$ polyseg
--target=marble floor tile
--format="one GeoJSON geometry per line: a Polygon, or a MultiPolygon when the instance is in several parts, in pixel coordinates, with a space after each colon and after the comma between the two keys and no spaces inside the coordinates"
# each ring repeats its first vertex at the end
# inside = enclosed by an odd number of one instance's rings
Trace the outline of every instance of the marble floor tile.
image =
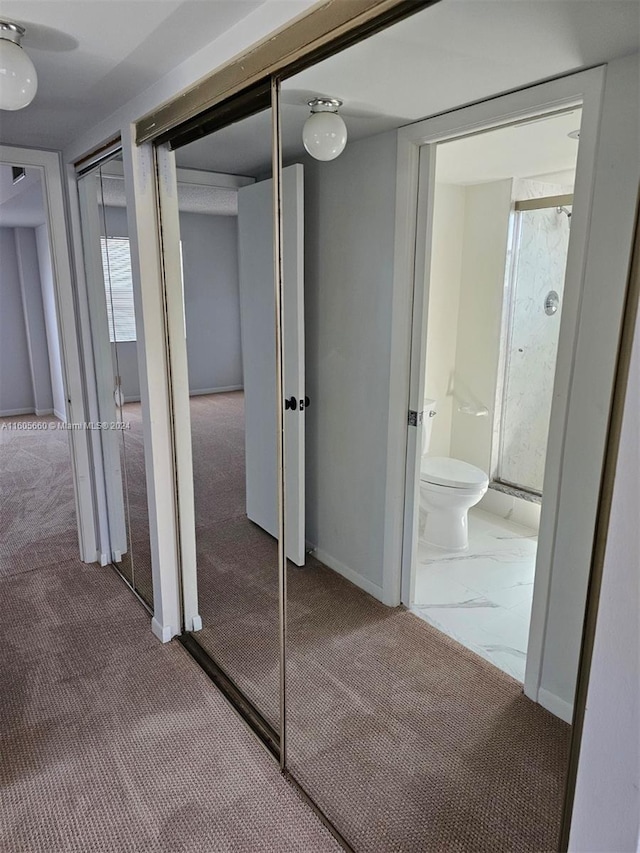
{"type": "Polygon", "coordinates": [[[524,681],[537,543],[536,532],[479,510],[471,510],[469,517],[469,549],[465,552],[447,552],[419,543],[413,611],[422,618],[518,680],[524,681]]]}

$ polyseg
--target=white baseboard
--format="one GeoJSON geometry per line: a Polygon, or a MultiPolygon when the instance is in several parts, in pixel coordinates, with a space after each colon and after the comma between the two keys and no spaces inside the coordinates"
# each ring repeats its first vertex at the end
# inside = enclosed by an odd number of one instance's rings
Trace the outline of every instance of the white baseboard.
{"type": "Polygon", "coordinates": [[[125,404],[130,403],[136,403],[141,401],[141,397],[138,395],[126,395],[125,398],[125,404]]]}
{"type": "Polygon", "coordinates": [[[36,413],[33,407],[28,408],[24,408],[8,410],[0,410],[0,417],[13,417],[31,414],[36,413]]]}
{"type": "Polygon", "coordinates": [[[243,385],[235,385],[231,386],[227,386],[205,389],[190,389],[189,394],[191,396],[195,396],[212,394],[243,390],[243,385]]]}
{"type": "Polygon", "coordinates": [[[66,413],[62,413],[55,409],[53,411],[54,416],[61,421],[65,422],[66,420],[66,413]]]}
{"type": "Polygon", "coordinates": [[[53,414],[54,412],[53,408],[41,409],[37,409],[36,407],[35,412],[36,416],[47,416],[53,414]]]}
{"type": "Polygon", "coordinates": [[[163,626],[153,617],[151,621],[151,631],[163,644],[168,642],[176,635],[171,626],[163,626]]]}
{"type": "Polygon", "coordinates": [[[369,579],[340,562],[321,549],[313,548],[312,555],[322,563],[344,577],[355,585],[371,595],[379,601],[383,602],[383,588],[369,579]]]}
{"type": "Polygon", "coordinates": [[[565,722],[571,724],[573,716],[573,706],[569,703],[557,696],[542,688],[538,690],[538,703],[547,710],[565,722]]]}

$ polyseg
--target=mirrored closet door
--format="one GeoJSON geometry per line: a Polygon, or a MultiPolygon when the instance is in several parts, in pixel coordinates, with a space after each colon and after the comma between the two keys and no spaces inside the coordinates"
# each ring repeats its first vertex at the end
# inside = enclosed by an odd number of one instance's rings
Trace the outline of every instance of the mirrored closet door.
{"type": "Polygon", "coordinates": [[[138,359],[136,311],[128,227],[124,173],[120,153],[115,155],[81,176],[78,182],[87,294],[90,321],[96,394],[92,402],[95,419],[90,425],[97,470],[101,470],[104,479],[96,485],[101,491],[102,517],[100,521],[109,559],[149,608],[153,607],[153,596],[144,446],[145,442],[138,359]]]}
{"type": "MultiPolygon", "coordinates": [[[[420,543],[421,570],[429,574],[428,600],[430,620],[416,607],[400,605],[401,532],[389,526],[395,513],[394,478],[404,476],[404,456],[412,429],[418,432],[418,455],[440,458],[443,468],[481,474],[486,492],[487,475],[472,465],[473,448],[465,446],[454,460],[450,442],[430,451],[420,444],[429,434],[420,424],[433,409],[442,422],[450,408],[463,409],[463,389],[455,374],[456,338],[460,352],[468,296],[460,283],[464,230],[472,231],[474,192],[467,192],[464,175],[479,175],[489,200],[502,191],[507,206],[495,214],[494,229],[505,226],[494,242],[507,244],[510,202],[513,162],[470,165],[436,191],[447,198],[446,223],[421,221],[418,253],[432,237],[440,265],[431,293],[434,311],[442,312],[437,335],[427,342],[430,363],[444,364],[451,354],[451,373],[438,401],[418,406],[412,426],[394,381],[402,368],[409,374],[408,340],[399,350],[393,324],[398,311],[406,311],[405,340],[411,330],[411,300],[401,300],[415,284],[397,279],[397,194],[410,176],[398,171],[398,128],[438,111],[437,91],[414,81],[429,79],[429,50],[438,20],[430,8],[282,81],[281,112],[284,173],[295,168],[303,187],[300,217],[304,219],[303,293],[305,346],[295,357],[284,352],[285,370],[305,376],[304,440],[306,561],[287,567],[286,726],[287,770],[356,851],[555,849],[559,836],[571,727],[523,695],[523,684],[477,652],[497,636],[500,619],[517,629],[515,588],[537,531],[511,525],[487,503],[469,516],[472,544],[455,554],[420,543]],[[474,634],[476,646],[459,641],[453,624],[474,634]],[[405,430],[404,447],[392,449],[395,429],[405,430]],[[502,562],[513,558],[513,581],[501,571],[502,562]],[[455,293],[457,301],[444,311],[443,302],[455,293]],[[497,558],[491,548],[509,539],[497,558]]],[[[496,331],[491,343],[498,348],[506,260],[476,265],[475,288],[486,288],[487,318],[474,317],[496,331]]],[[[283,194],[284,252],[290,239],[285,226],[293,203],[283,194]]],[[[454,480],[434,487],[440,496],[466,484],[454,480]]],[[[285,530],[297,509],[294,502],[286,501],[285,530]]],[[[285,448],[293,423],[285,412],[285,448]]],[[[456,33],[444,31],[438,37],[447,43],[456,33]]],[[[289,296],[284,275],[285,319],[289,296]]],[[[492,208],[482,214],[485,231],[492,208]]],[[[417,180],[411,205],[418,205],[417,180]]],[[[512,652],[504,640],[502,658],[512,652]]],[[[475,364],[488,360],[478,351],[475,364]]]]}
{"type": "MultiPolygon", "coordinates": [[[[278,568],[280,474],[278,464],[279,424],[278,353],[273,249],[274,230],[270,90],[268,86],[253,113],[232,119],[208,133],[206,123],[194,132],[185,131],[169,143],[174,153],[163,155],[175,159],[178,210],[169,210],[173,200],[171,187],[163,201],[164,243],[173,260],[166,283],[167,290],[182,296],[171,304],[181,316],[171,348],[181,350],[181,398],[174,397],[174,426],[183,464],[183,480],[180,489],[182,537],[182,576],[185,601],[197,615],[185,614],[187,634],[183,641],[254,723],[273,752],[278,752],[281,727],[281,624],[280,619],[281,581],[278,568]]],[[[293,558],[303,561],[304,543],[298,540],[289,547],[293,558]]]]}
{"type": "MultiPolygon", "coordinates": [[[[571,642],[580,645],[584,609],[570,608],[548,581],[555,568],[548,548],[536,559],[540,507],[519,506],[519,521],[511,519],[513,506],[492,480],[491,459],[502,324],[517,180],[560,184],[564,194],[591,183],[589,159],[576,169],[576,140],[597,127],[596,99],[583,101],[580,85],[549,94],[547,83],[502,99],[492,83],[476,91],[476,65],[452,52],[435,63],[451,90],[422,84],[434,78],[432,43],[455,44],[457,22],[437,15],[444,4],[420,11],[315,64],[266,82],[156,138],[169,328],[182,552],[185,644],[277,755],[284,769],[352,849],[374,853],[425,850],[557,850],[562,821],[577,660],[564,667],[556,703],[523,683],[532,595],[572,615],[571,642]],[[527,132],[528,162],[515,161],[511,129],[527,132]],[[506,131],[506,142],[486,144],[489,131],[506,131]],[[483,107],[466,109],[471,90],[483,107]],[[553,158],[539,156],[552,136],[553,158]]],[[[574,333],[566,306],[580,304],[579,248],[573,252],[573,274],[553,281],[564,302],[557,363],[545,365],[557,410],[556,425],[565,421],[574,333]]],[[[588,217],[576,202],[568,246],[586,244],[588,217]]],[[[550,659],[557,650],[532,618],[531,637],[550,659]]],[[[549,446],[560,447],[565,435],[549,429],[549,446]]],[[[515,92],[528,81],[514,78],[507,88],[515,92]]],[[[588,578],[588,559],[576,569],[588,578]]]]}

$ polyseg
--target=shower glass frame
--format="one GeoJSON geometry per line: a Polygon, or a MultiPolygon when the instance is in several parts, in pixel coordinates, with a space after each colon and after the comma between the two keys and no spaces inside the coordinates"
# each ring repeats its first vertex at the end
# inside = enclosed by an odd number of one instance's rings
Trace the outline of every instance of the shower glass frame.
{"type": "MultiPolygon", "coordinates": [[[[501,326],[501,341],[496,392],[496,411],[491,459],[491,482],[507,492],[537,503],[542,499],[543,490],[504,475],[505,467],[504,457],[505,449],[505,424],[508,408],[510,369],[512,365],[512,351],[518,289],[520,253],[526,213],[554,208],[560,216],[560,208],[565,215],[567,207],[573,206],[573,194],[534,198],[514,203],[510,219],[505,277],[505,301],[501,326]]],[[[555,314],[557,323],[561,320],[563,297],[555,314]]],[[[555,342],[553,372],[555,377],[558,344],[555,342]]],[[[563,268],[563,287],[567,263],[567,252],[565,252],[563,268]]],[[[547,423],[546,435],[550,428],[547,423]]],[[[554,382],[551,383],[552,396],[554,382]]]]}

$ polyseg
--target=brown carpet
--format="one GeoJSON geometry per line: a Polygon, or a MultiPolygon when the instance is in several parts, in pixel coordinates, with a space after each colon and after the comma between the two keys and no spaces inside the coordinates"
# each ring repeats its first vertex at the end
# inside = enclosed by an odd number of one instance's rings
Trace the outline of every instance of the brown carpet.
{"type": "Polygon", "coordinates": [[[10,853],[68,853],[166,851],[170,853],[216,851],[251,853],[258,851],[338,851],[338,845],[283,778],[271,758],[177,642],[162,647],[150,633],[148,616],[112,570],[71,562],[0,579],[0,755],[0,850],[10,853]]]}
{"type": "Polygon", "coordinates": [[[21,416],[0,418],[0,578],[77,558],[79,550],[68,431],[56,429],[60,422],[52,416],[21,416]],[[24,427],[35,423],[40,429],[12,429],[12,423],[24,427]]]}
{"type": "Polygon", "coordinates": [[[153,607],[152,569],[144,452],[144,439],[142,427],[141,403],[128,403],[123,406],[121,418],[130,427],[122,432],[121,467],[128,500],[127,509],[127,517],[129,536],[129,550],[118,567],[149,606],[153,607]]]}
{"type": "MultiPolygon", "coordinates": [[[[550,851],[556,848],[570,728],[524,697],[518,683],[403,609],[388,609],[311,557],[304,569],[289,567],[288,754],[291,771],[356,849],[373,853],[432,851],[550,851]]],[[[1,625],[7,655],[1,659],[14,694],[4,689],[0,703],[10,723],[7,768],[14,774],[1,794],[7,801],[12,850],[134,849],[217,850],[325,849],[317,846],[283,847],[271,841],[272,826],[238,843],[232,814],[248,814],[252,800],[267,825],[272,790],[254,773],[255,790],[235,778],[240,766],[221,755],[218,737],[231,737],[233,714],[220,724],[218,699],[179,648],[158,646],[143,616],[139,628],[130,624],[129,609],[137,606],[113,575],[69,561],[44,572],[29,572],[29,559],[46,555],[37,543],[39,532],[62,548],[65,512],[51,517],[44,530],[38,528],[44,505],[33,513],[28,499],[7,518],[26,549],[0,586],[3,608],[12,617],[1,625]],[[23,842],[22,826],[30,809],[48,835],[23,842]],[[210,833],[211,825],[223,827],[217,841],[184,840],[177,830],[210,833]],[[182,677],[194,680],[183,705],[176,699],[182,677]],[[101,764],[119,780],[113,792],[97,771],[101,764]],[[167,794],[167,777],[175,770],[176,754],[180,764],[177,787],[167,794]],[[205,775],[194,804],[189,778],[197,784],[205,775]],[[228,780],[229,791],[217,788],[217,774],[228,780]]],[[[242,394],[193,398],[192,405],[200,606],[205,626],[198,639],[272,722],[278,724],[277,587],[274,540],[244,518],[244,467],[242,394]]],[[[33,489],[47,491],[40,450],[27,442],[24,454],[40,472],[33,489]]],[[[30,467],[9,453],[6,474],[24,478],[30,467]]],[[[126,466],[142,466],[142,444],[130,441],[126,466]]],[[[297,841],[296,818],[286,831],[297,841]]]]}
{"type": "MultiPolygon", "coordinates": [[[[290,770],[358,851],[551,851],[557,847],[570,728],[524,696],[519,683],[402,608],[387,608],[311,557],[304,568],[288,567],[288,753],[290,770]]],[[[242,394],[236,393],[192,399],[200,605],[205,627],[196,636],[273,724],[278,722],[277,588],[275,544],[271,538],[244,517],[244,474],[242,394]]]]}

